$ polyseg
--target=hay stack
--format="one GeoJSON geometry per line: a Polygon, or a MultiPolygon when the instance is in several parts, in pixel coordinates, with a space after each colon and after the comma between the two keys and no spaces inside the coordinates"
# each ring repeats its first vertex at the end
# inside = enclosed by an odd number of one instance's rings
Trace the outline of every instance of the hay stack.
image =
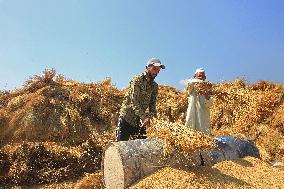
{"type": "Polygon", "coordinates": [[[117,115],[123,96],[122,92],[110,85],[110,79],[99,83],[84,84],[69,80],[65,80],[62,76],[57,76],[54,80],[55,74],[55,70],[47,71],[41,76],[37,76],[27,81],[23,88],[7,93],[1,95],[0,102],[0,120],[2,120],[0,130],[0,138],[2,145],[12,142],[26,141],[35,142],[42,142],[46,141],[59,142],[65,145],[78,145],[86,141],[90,133],[94,131],[100,133],[110,131],[116,125],[117,115]]]}

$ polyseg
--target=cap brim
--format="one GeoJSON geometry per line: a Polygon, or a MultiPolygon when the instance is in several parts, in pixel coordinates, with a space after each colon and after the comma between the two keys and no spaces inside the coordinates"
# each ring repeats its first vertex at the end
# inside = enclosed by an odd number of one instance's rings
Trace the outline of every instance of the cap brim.
{"type": "Polygon", "coordinates": [[[151,64],[154,66],[162,68],[160,69],[165,69],[165,65],[159,63],[158,63],[151,64]]]}

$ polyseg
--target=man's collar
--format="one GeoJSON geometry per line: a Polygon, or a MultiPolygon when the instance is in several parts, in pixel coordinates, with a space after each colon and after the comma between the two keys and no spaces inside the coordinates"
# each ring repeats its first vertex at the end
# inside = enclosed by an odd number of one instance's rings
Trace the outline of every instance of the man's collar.
{"type": "Polygon", "coordinates": [[[146,79],[147,75],[146,70],[145,72],[144,70],[143,75],[146,79]]]}
{"type": "MultiPolygon", "coordinates": [[[[143,73],[144,78],[148,83],[148,79],[146,78],[148,78],[147,73],[145,70],[143,73]]],[[[154,79],[150,79],[149,83],[153,83],[154,81],[154,79]]]]}

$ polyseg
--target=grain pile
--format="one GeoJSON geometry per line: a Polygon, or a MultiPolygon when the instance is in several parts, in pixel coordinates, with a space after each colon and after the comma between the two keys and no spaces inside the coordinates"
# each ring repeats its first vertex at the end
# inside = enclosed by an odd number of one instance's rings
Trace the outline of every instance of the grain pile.
{"type": "Polygon", "coordinates": [[[159,189],[163,189],[167,188],[174,189],[178,189],[182,188],[191,189],[199,188],[206,189],[217,188],[215,189],[234,188],[260,188],[264,189],[269,188],[283,188],[284,184],[284,169],[274,168],[262,161],[251,157],[247,157],[239,160],[231,161],[224,161],[217,164],[212,167],[199,167],[186,169],[178,169],[167,167],[160,170],[148,177],[147,177],[136,184],[130,187],[129,189],[144,189],[148,188],[159,189]]]}

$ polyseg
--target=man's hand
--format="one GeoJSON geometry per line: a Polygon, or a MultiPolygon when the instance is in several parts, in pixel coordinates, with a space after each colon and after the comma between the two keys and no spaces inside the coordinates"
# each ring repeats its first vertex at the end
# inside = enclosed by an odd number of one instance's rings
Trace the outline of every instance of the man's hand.
{"type": "Polygon", "coordinates": [[[146,117],[143,122],[143,125],[141,126],[146,126],[146,127],[150,126],[151,120],[151,118],[150,117],[146,117]]]}
{"type": "Polygon", "coordinates": [[[212,84],[208,82],[202,82],[200,83],[196,83],[195,85],[198,95],[203,95],[207,98],[205,99],[209,99],[210,95],[211,97],[212,89],[212,84]]]}
{"type": "Polygon", "coordinates": [[[210,98],[210,94],[206,94],[204,95],[207,100],[211,99],[210,98]]]}

